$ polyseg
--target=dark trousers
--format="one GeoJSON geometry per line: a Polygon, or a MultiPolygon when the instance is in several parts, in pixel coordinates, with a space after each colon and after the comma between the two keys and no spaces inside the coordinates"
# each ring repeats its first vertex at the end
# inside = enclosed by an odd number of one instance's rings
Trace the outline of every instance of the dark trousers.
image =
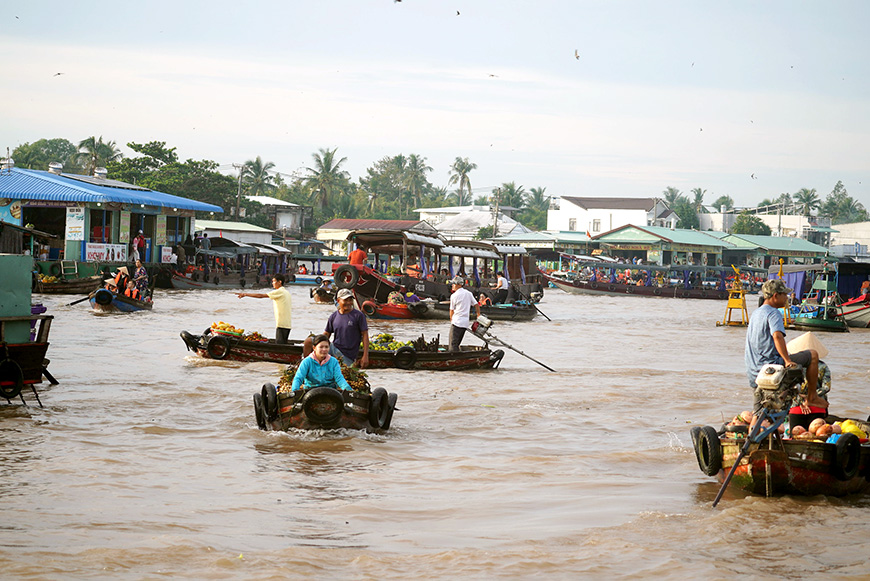
{"type": "Polygon", "coordinates": [[[467,329],[462,327],[458,327],[454,325],[451,325],[449,337],[450,349],[452,351],[459,351],[461,342],[467,329]]]}
{"type": "Polygon", "coordinates": [[[278,327],[276,329],[276,344],[287,344],[289,337],[291,329],[278,327]]]}
{"type": "Polygon", "coordinates": [[[494,304],[501,304],[505,303],[508,293],[508,289],[500,289],[495,292],[494,298],[494,304]]]}

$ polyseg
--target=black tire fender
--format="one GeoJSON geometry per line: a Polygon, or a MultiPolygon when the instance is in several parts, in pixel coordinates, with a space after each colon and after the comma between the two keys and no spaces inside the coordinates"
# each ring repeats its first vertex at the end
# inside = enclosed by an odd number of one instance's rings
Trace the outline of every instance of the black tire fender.
{"type": "Polygon", "coordinates": [[[626,292],[628,294],[633,294],[634,292],[634,287],[633,285],[629,285],[628,287],[627,285],[626,292]]]}
{"type": "Polygon", "coordinates": [[[206,351],[210,357],[217,360],[224,360],[229,354],[231,349],[230,346],[229,341],[226,337],[219,335],[214,335],[207,340],[206,351]]]}
{"type": "Polygon", "coordinates": [[[54,263],[49,267],[49,271],[50,275],[55,276],[60,276],[62,272],[62,268],[60,263],[54,263]]]}
{"type": "Polygon", "coordinates": [[[97,304],[103,306],[107,306],[111,304],[114,298],[112,292],[107,289],[99,289],[95,292],[94,299],[97,304]]]}
{"type": "Polygon", "coordinates": [[[850,480],[859,474],[861,455],[861,444],[859,438],[853,434],[847,433],[840,436],[835,444],[836,448],[835,460],[833,466],[833,473],[836,478],[841,481],[845,481],[850,480]]]}
{"type": "Polygon", "coordinates": [[[386,418],[382,426],[382,429],[386,430],[390,428],[392,419],[396,406],[398,395],[394,393],[390,393],[388,396],[388,410],[386,418]]]}
{"type": "Polygon", "coordinates": [[[322,386],[314,388],[307,391],[302,398],[302,407],[307,419],[313,423],[324,425],[332,424],[340,418],[344,409],[344,401],[341,392],[335,388],[322,386]]]}
{"type": "Polygon", "coordinates": [[[240,278],[239,281],[240,287],[244,288],[246,285],[246,279],[244,278],[240,278]]]}
{"type": "Polygon", "coordinates": [[[265,383],[261,389],[261,397],[263,405],[263,410],[267,420],[272,421],[278,417],[278,397],[276,387],[271,383],[265,383]]]}
{"type": "Polygon", "coordinates": [[[612,285],[612,284],[608,286],[608,291],[614,291],[615,289],[615,285],[612,285]]]}
{"type": "Polygon", "coordinates": [[[599,286],[597,282],[593,282],[589,285],[591,289],[597,289],[599,286]]]}
{"type": "Polygon", "coordinates": [[[382,428],[387,420],[389,411],[389,397],[387,391],[383,388],[376,388],[372,393],[368,416],[369,421],[374,428],[382,428]]]}
{"type": "Polygon", "coordinates": [[[653,294],[656,296],[661,296],[662,294],[662,289],[658,287],[657,287],[653,290],[653,294]]]}
{"type": "Polygon", "coordinates": [[[17,397],[21,392],[24,386],[23,379],[24,381],[23,371],[18,363],[11,359],[5,359],[0,362],[0,396],[7,399],[11,399],[17,397]]]}
{"type": "Polygon", "coordinates": [[[220,280],[218,276],[216,275],[213,280],[213,282],[215,285],[219,285],[220,280]]]}
{"type": "Polygon", "coordinates": [[[365,315],[371,317],[375,315],[377,309],[375,301],[364,301],[361,306],[363,311],[365,315]]]}
{"type": "Polygon", "coordinates": [[[400,347],[394,354],[393,359],[397,368],[408,370],[413,368],[417,359],[417,352],[413,347],[405,345],[407,346],[400,347]]]}
{"type": "Polygon", "coordinates": [[[267,425],[265,417],[265,412],[263,408],[261,393],[253,393],[253,401],[256,421],[257,425],[260,430],[267,430],[267,425]]]}
{"type": "Polygon", "coordinates": [[[694,443],[694,447],[699,466],[702,472],[708,476],[715,476],[722,468],[722,454],[720,441],[715,429],[710,426],[703,426],[697,433],[697,438],[694,443]]]}
{"type": "Polygon", "coordinates": [[[491,353],[490,360],[494,362],[492,367],[497,369],[505,354],[504,350],[498,349],[491,353]]]}
{"type": "Polygon", "coordinates": [[[335,271],[334,278],[335,286],[341,289],[349,289],[355,287],[359,279],[359,272],[354,266],[348,265],[342,265],[335,271]]]}
{"type": "Polygon", "coordinates": [[[323,281],[322,277],[318,276],[314,279],[316,284],[320,285],[323,281]]]}

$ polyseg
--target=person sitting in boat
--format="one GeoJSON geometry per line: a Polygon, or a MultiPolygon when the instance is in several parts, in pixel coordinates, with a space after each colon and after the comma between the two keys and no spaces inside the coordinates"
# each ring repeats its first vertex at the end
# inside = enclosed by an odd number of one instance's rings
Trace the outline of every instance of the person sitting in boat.
{"type": "Polygon", "coordinates": [[[400,288],[389,293],[387,299],[387,303],[395,305],[402,304],[406,304],[405,293],[405,287],[400,287],[400,288]]]}
{"type": "Polygon", "coordinates": [[[104,281],[103,289],[104,288],[114,293],[118,292],[117,291],[117,287],[114,279],[112,278],[107,278],[104,281]]]}
{"type": "Polygon", "coordinates": [[[308,273],[307,269],[304,265],[300,265],[297,272],[298,274],[307,275],[308,273]]]}
{"type": "Polygon", "coordinates": [[[292,391],[298,391],[304,386],[310,388],[326,386],[348,391],[352,389],[343,376],[339,360],[330,355],[330,340],[324,333],[314,337],[312,341],[313,349],[309,356],[305,357],[300,364],[297,370],[292,383],[292,391]]]}
{"type": "Polygon", "coordinates": [[[870,294],[870,280],[868,280],[863,282],[856,297],[867,297],[868,294],[870,294]]]}
{"type": "Polygon", "coordinates": [[[123,266],[118,268],[117,272],[115,273],[113,281],[116,288],[122,291],[127,288],[127,283],[130,279],[128,270],[126,266],[123,266]]]}
{"type": "Polygon", "coordinates": [[[124,296],[136,300],[141,300],[141,295],[133,280],[128,281],[126,290],[124,292],[124,296]]]}

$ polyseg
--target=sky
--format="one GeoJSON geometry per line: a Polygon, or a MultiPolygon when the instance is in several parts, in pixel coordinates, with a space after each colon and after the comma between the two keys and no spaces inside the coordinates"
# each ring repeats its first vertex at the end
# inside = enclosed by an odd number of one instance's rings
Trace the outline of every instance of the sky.
{"type": "Polygon", "coordinates": [[[754,1],[416,0],[228,1],[66,2],[33,0],[8,4],[0,13],[0,102],[3,108],[0,143],[3,150],[40,139],[62,137],[76,143],[92,135],[116,142],[125,155],[135,155],[125,144],[164,141],[184,159],[214,159],[225,171],[258,155],[288,176],[305,174],[319,148],[337,149],[354,181],[382,157],[415,153],[427,159],[432,184],[447,187],[451,163],[460,156],[478,165],[469,175],[476,195],[484,195],[507,181],[556,196],[652,197],[669,187],[706,190],[705,202],[729,194],[739,208],[811,187],[823,199],[841,179],[850,195],[870,209],[870,100],[870,1],[754,1]]]}

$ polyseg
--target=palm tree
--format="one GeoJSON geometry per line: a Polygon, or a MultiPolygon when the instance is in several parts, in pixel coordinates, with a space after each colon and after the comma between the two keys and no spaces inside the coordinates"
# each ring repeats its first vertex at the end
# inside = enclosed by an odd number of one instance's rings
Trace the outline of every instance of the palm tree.
{"type": "Polygon", "coordinates": [[[87,175],[92,175],[94,171],[97,167],[103,167],[110,162],[117,161],[121,159],[123,155],[117,147],[114,141],[104,142],[102,136],[98,139],[94,135],[78,143],[79,152],[76,157],[78,162],[82,163],[87,175]]]}
{"type": "Polygon", "coordinates": [[[248,188],[248,194],[254,196],[263,194],[275,187],[274,183],[275,177],[269,173],[276,165],[272,162],[267,162],[264,164],[260,156],[257,156],[255,160],[250,160],[246,161],[241,170],[243,179],[248,188]]]}
{"type": "Polygon", "coordinates": [[[434,170],[430,166],[426,165],[426,158],[412,153],[407,160],[407,165],[403,177],[403,184],[410,192],[411,201],[418,207],[422,205],[421,193],[427,183],[426,173],[434,170]]]}
{"type": "Polygon", "coordinates": [[[536,187],[530,189],[530,193],[527,199],[527,207],[545,211],[549,209],[550,197],[545,195],[546,187],[536,187]]]}
{"type": "Polygon", "coordinates": [[[507,183],[503,183],[501,187],[493,190],[493,194],[500,195],[500,205],[513,207],[519,210],[525,206],[525,192],[523,186],[517,186],[514,181],[507,183]]]}
{"type": "Polygon", "coordinates": [[[694,194],[693,203],[697,212],[701,212],[703,205],[703,199],[707,191],[699,187],[690,190],[694,194]]]}
{"type": "Polygon", "coordinates": [[[329,204],[332,194],[343,187],[349,179],[349,174],[339,168],[348,159],[344,157],[336,161],[335,156],[337,148],[330,150],[321,148],[318,153],[312,154],[314,161],[314,168],[305,167],[309,173],[307,184],[312,189],[311,197],[319,206],[322,211],[329,204]]]}
{"type": "Polygon", "coordinates": [[[667,204],[670,208],[677,202],[682,195],[680,191],[673,187],[667,187],[662,193],[667,204]]]}
{"type": "Polygon", "coordinates": [[[730,210],[734,208],[734,204],[733,200],[730,196],[726,195],[722,195],[713,202],[713,206],[719,211],[724,205],[725,210],[730,210]]]}
{"type": "MultiPolygon", "coordinates": [[[[466,158],[457,157],[452,165],[450,169],[450,176],[448,181],[448,185],[458,184],[459,199],[463,198],[462,194],[463,190],[467,191],[469,202],[472,198],[472,191],[471,182],[468,174],[479,166],[471,162],[466,158]]],[[[457,205],[463,205],[461,203],[457,205]]]]}
{"type": "Polygon", "coordinates": [[[468,205],[471,201],[471,196],[470,192],[466,193],[464,189],[457,189],[450,193],[446,196],[445,200],[457,206],[468,205]]]}
{"type": "Polygon", "coordinates": [[[802,188],[795,194],[794,199],[802,215],[807,217],[811,216],[813,210],[817,210],[820,208],[821,202],[815,189],[802,188]]]}

